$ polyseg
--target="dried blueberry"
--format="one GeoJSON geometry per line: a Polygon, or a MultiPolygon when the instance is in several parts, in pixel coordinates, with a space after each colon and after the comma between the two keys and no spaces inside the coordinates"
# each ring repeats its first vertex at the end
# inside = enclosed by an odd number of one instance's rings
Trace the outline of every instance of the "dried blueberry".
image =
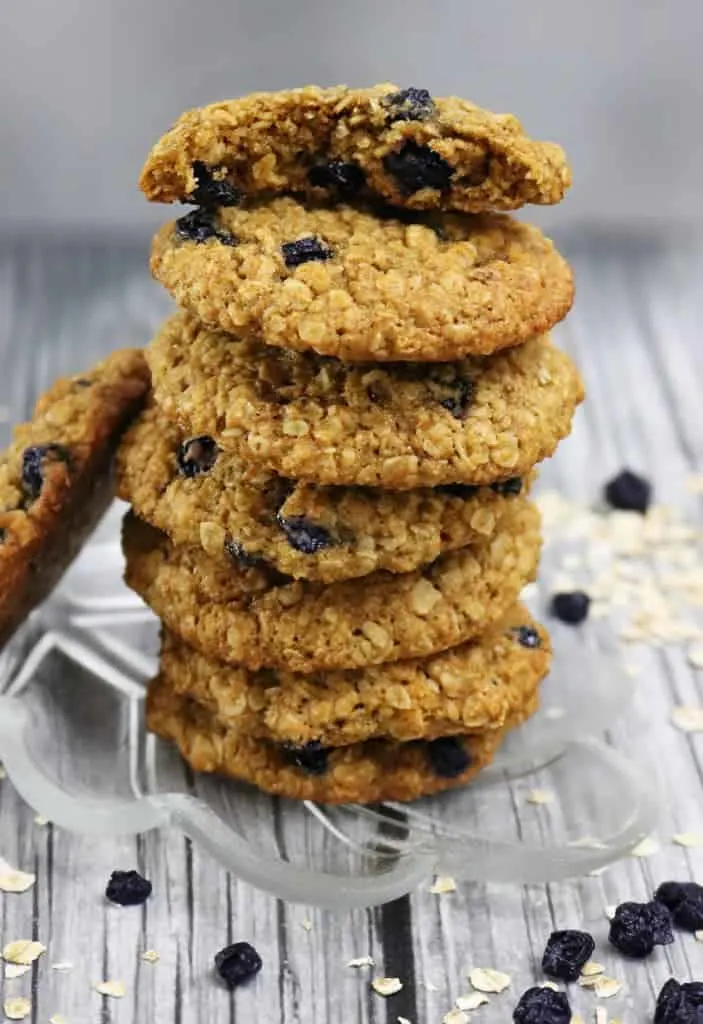
{"type": "Polygon", "coordinates": [[[47,463],[63,462],[67,464],[71,462],[68,450],[60,444],[46,444],[26,448],[23,453],[22,460],[22,480],[23,488],[30,500],[35,500],[40,495],[44,479],[44,469],[47,463]]]}
{"type": "Polygon", "coordinates": [[[665,945],[673,942],[670,913],[664,905],[654,901],[647,903],[626,902],[617,907],[610,924],[609,941],[624,955],[637,958],[643,958],[650,954],[656,945],[665,945]]]}
{"type": "Polygon", "coordinates": [[[435,105],[429,90],[410,87],[388,95],[383,100],[383,104],[388,110],[388,121],[392,122],[401,120],[410,121],[425,121],[434,115],[435,105]]]}
{"type": "Polygon", "coordinates": [[[467,499],[475,496],[480,489],[478,485],[462,484],[451,484],[439,485],[434,489],[437,493],[452,497],[467,499]]]}
{"type": "Polygon", "coordinates": [[[595,943],[591,935],[585,932],[577,930],[562,930],[553,932],[549,937],[542,960],[542,970],[549,976],[565,981],[573,981],[577,980],[585,963],[590,959],[595,948],[595,943]]]}
{"type": "Polygon", "coordinates": [[[0,544],[4,543],[5,540],[7,535],[7,530],[4,528],[0,528],[0,544]]]}
{"type": "Polygon", "coordinates": [[[604,494],[606,501],[615,509],[645,513],[649,506],[652,495],[652,488],[649,481],[629,470],[623,470],[605,485],[604,494]]]}
{"type": "Polygon", "coordinates": [[[225,180],[215,178],[211,169],[203,161],[195,161],[192,166],[192,170],[197,183],[195,188],[188,198],[188,200],[202,207],[233,206],[238,205],[242,197],[242,193],[225,180]]]}
{"type": "Polygon", "coordinates": [[[703,982],[694,982],[683,983],[682,989],[689,1003],[696,1007],[703,1007],[703,982]]]}
{"type": "Polygon", "coordinates": [[[657,1001],[654,1017],[654,1024],[697,1024],[698,1020],[703,1020],[697,1013],[696,1004],[688,998],[683,986],[672,978],[667,981],[660,991],[657,1001]]]}
{"type": "Polygon", "coordinates": [[[439,399],[439,404],[451,414],[455,419],[462,420],[466,418],[468,410],[473,394],[473,385],[470,380],[458,379],[450,386],[452,393],[444,397],[439,399]]]}
{"type": "Polygon", "coordinates": [[[494,492],[504,496],[516,496],[520,494],[522,490],[523,482],[521,478],[516,476],[505,480],[492,483],[491,488],[494,492]]]}
{"type": "Polygon", "coordinates": [[[401,193],[408,196],[422,189],[429,188],[441,191],[447,190],[450,186],[453,173],[453,169],[450,164],[428,146],[418,144],[409,139],[397,152],[388,153],[383,159],[384,168],[395,180],[401,193]]]}
{"type": "Polygon", "coordinates": [[[229,558],[240,565],[247,568],[267,568],[268,564],[265,559],[258,555],[253,553],[247,552],[240,542],[231,538],[227,538],[224,543],[224,549],[229,558]]]}
{"type": "Polygon", "coordinates": [[[287,760],[310,775],[324,775],[327,769],[328,751],[319,741],[311,741],[303,745],[297,745],[290,743],[283,744],[282,748],[287,760]]]}
{"type": "Polygon", "coordinates": [[[581,591],[554,593],[550,605],[550,611],[552,615],[561,621],[573,625],[579,624],[587,618],[590,605],[590,599],[588,595],[581,591]]]}
{"type": "Polygon", "coordinates": [[[229,232],[216,226],[215,221],[215,211],[203,208],[197,208],[177,220],[175,229],[177,237],[185,241],[191,241],[199,244],[214,238],[227,245],[235,246],[238,242],[237,238],[229,232]]]}
{"type": "Polygon", "coordinates": [[[542,643],[540,635],[536,629],[530,626],[523,625],[516,627],[513,631],[516,638],[521,645],[527,648],[535,649],[540,647],[542,643]]]}
{"type": "Polygon", "coordinates": [[[230,990],[251,979],[262,969],[262,961],[259,955],[252,945],[246,942],[237,942],[226,947],[215,955],[215,969],[230,990]]]}
{"type": "Polygon", "coordinates": [[[325,188],[336,189],[341,195],[352,195],[358,193],[365,185],[365,173],[359,166],[352,162],[346,162],[339,159],[335,159],[330,162],[312,167],[308,172],[308,181],[312,186],[325,188]]]}
{"type": "Polygon", "coordinates": [[[216,462],[220,450],[213,438],[207,435],[202,435],[185,440],[180,446],[176,459],[179,472],[188,479],[210,471],[216,462]]]}
{"type": "Polygon", "coordinates": [[[309,236],[290,242],[282,243],[281,248],[286,267],[293,268],[310,261],[324,261],[333,258],[333,250],[319,239],[313,236],[309,236]]]}
{"type": "Polygon", "coordinates": [[[132,870],[128,871],[115,871],[111,874],[105,894],[108,901],[123,906],[130,906],[143,904],[152,894],[152,883],[143,877],[137,871],[132,870]]]}
{"type": "Polygon", "coordinates": [[[703,929],[703,887],[696,883],[690,882],[679,883],[675,882],[665,882],[656,890],[654,899],[668,908],[671,912],[675,924],[685,930],[694,931],[703,929]]]}
{"type": "Polygon", "coordinates": [[[471,763],[471,759],[462,740],[456,737],[441,737],[427,743],[428,758],[433,771],[438,777],[449,779],[458,777],[468,769],[471,763]]]}
{"type": "Polygon", "coordinates": [[[276,518],[279,525],[284,532],[290,546],[296,550],[309,555],[333,546],[334,542],[332,537],[326,529],[309,521],[303,516],[294,516],[286,517],[279,513],[276,518]]]}
{"type": "Polygon", "coordinates": [[[517,1024],[568,1024],[571,1020],[571,1009],[566,993],[548,988],[534,987],[527,990],[522,996],[513,1013],[513,1021],[517,1024]]]}

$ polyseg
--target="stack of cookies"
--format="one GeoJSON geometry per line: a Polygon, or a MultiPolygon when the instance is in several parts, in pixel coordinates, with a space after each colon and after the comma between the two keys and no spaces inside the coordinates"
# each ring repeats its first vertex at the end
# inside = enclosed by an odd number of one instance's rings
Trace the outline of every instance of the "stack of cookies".
{"type": "Polygon", "coordinates": [[[535,576],[540,550],[539,516],[527,497],[536,465],[567,434],[583,389],[576,369],[545,335],[570,309],[574,287],[567,263],[538,230],[495,211],[561,200],[570,180],[561,148],[528,139],[513,116],[491,114],[459,99],[433,99],[426,91],[385,85],[365,90],[311,88],[249,97],[189,112],[153,147],[140,184],[150,201],[194,203],[195,209],[157,231],[153,244],[151,270],[182,308],[162,326],[146,353],[153,381],[150,403],[124,440],[118,459],[119,494],[133,505],[123,528],[128,582],[164,623],[159,675],[150,687],[148,721],[154,732],[175,742],[194,769],[226,773],[277,794],[326,802],[406,800],[466,782],[491,760],[507,730],[533,714],[550,659],[549,637],[518,602],[522,587],[535,576]]]}

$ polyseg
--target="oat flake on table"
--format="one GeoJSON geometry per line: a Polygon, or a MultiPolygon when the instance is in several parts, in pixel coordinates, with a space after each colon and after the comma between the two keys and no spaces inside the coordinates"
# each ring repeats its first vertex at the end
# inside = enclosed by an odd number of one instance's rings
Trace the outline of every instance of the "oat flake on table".
{"type": "Polygon", "coordinates": [[[375,992],[380,995],[386,997],[396,994],[402,990],[403,986],[399,978],[395,977],[380,977],[372,980],[371,985],[375,992]]]}
{"type": "Polygon", "coordinates": [[[25,997],[11,997],[4,1000],[3,1009],[5,1017],[10,1020],[24,1020],[32,1013],[32,1005],[30,1000],[25,997]]]}
{"type": "Polygon", "coordinates": [[[510,986],[512,980],[509,974],[490,968],[473,968],[468,975],[469,981],[473,988],[482,993],[500,993],[510,986]]]}

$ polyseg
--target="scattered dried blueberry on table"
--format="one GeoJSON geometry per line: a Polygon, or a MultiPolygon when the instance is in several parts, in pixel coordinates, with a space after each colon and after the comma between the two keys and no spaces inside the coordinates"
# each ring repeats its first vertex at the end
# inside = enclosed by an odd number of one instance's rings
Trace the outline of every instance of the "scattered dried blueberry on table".
{"type": "Polygon", "coordinates": [[[27,496],[32,500],[38,498],[41,492],[44,480],[44,468],[47,463],[58,462],[69,463],[70,459],[69,452],[64,446],[57,444],[46,444],[26,448],[23,453],[22,462],[22,483],[27,496]]]}
{"type": "Polygon", "coordinates": [[[187,478],[191,478],[207,472],[214,466],[220,450],[213,438],[207,435],[202,435],[185,440],[181,445],[176,457],[177,465],[180,473],[187,478]]]}
{"type": "Polygon", "coordinates": [[[595,948],[595,943],[591,935],[585,932],[577,930],[563,930],[553,932],[550,936],[545,949],[542,962],[542,970],[549,976],[565,981],[573,981],[577,980],[585,963],[590,959],[595,948]]]}
{"type": "Polygon", "coordinates": [[[590,606],[590,597],[581,591],[554,593],[550,605],[550,611],[553,616],[563,622],[572,625],[580,624],[587,618],[590,606]]]}
{"type": "Polygon", "coordinates": [[[291,547],[305,554],[314,554],[319,551],[333,546],[334,542],[330,534],[325,528],[311,522],[302,516],[294,516],[288,517],[278,514],[276,518],[279,525],[283,531],[291,547]]]}
{"type": "Polygon", "coordinates": [[[359,192],[365,185],[365,172],[356,164],[336,159],[327,163],[314,166],[308,172],[308,180],[313,187],[334,188],[342,195],[352,195],[359,192]]]}
{"type": "Polygon", "coordinates": [[[290,268],[294,268],[309,261],[324,261],[333,258],[333,252],[331,248],[319,239],[313,236],[309,236],[294,241],[283,243],[281,249],[285,264],[290,268]]]}
{"type": "Polygon", "coordinates": [[[650,505],[652,494],[652,487],[649,481],[629,470],[623,470],[605,485],[604,494],[606,501],[614,508],[619,510],[645,513],[650,505]]]}
{"type": "Polygon", "coordinates": [[[259,955],[252,945],[246,942],[237,942],[222,949],[215,957],[215,967],[217,972],[229,989],[233,989],[254,977],[262,969],[262,962],[259,955]]]}
{"type": "Polygon", "coordinates": [[[401,120],[410,121],[425,121],[434,115],[435,105],[429,90],[410,87],[403,90],[387,95],[383,101],[389,112],[388,121],[392,122],[401,120]]]}
{"type": "Polygon", "coordinates": [[[242,193],[222,178],[216,178],[210,168],[201,161],[195,161],[192,166],[193,173],[197,181],[196,187],[187,199],[201,207],[232,206],[238,205],[242,198],[242,193]]]}
{"type": "Polygon", "coordinates": [[[654,1024],[698,1024],[703,1021],[703,1004],[699,998],[702,986],[698,983],[690,983],[682,985],[672,978],[667,981],[660,991],[657,1001],[654,1017],[654,1024]]]}
{"type": "Polygon", "coordinates": [[[668,908],[676,925],[686,930],[693,931],[703,929],[703,887],[696,883],[667,881],[661,884],[656,891],[654,897],[656,901],[668,908]]]}
{"type": "Polygon", "coordinates": [[[674,941],[671,923],[671,914],[663,904],[653,901],[648,903],[626,902],[617,907],[610,924],[609,941],[624,955],[635,958],[642,958],[648,956],[656,945],[666,945],[674,941]]]}
{"type": "Polygon", "coordinates": [[[283,744],[282,748],[287,760],[310,775],[324,775],[327,769],[328,751],[319,741],[312,741],[300,746],[290,743],[283,744]]]}
{"type": "Polygon", "coordinates": [[[534,987],[527,990],[522,996],[513,1013],[513,1021],[517,1024],[568,1024],[571,1020],[571,1008],[565,992],[557,992],[550,988],[534,987]]]}
{"type": "Polygon", "coordinates": [[[116,871],[112,873],[105,892],[106,898],[112,903],[124,906],[133,906],[143,904],[152,895],[152,883],[134,870],[129,871],[116,871]]]}
{"type": "Polygon", "coordinates": [[[427,743],[428,756],[432,769],[438,777],[450,779],[458,777],[468,769],[471,760],[462,740],[456,737],[442,737],[427,743]]]}
{"type": "Polygon", "coordinates": [[[454,171],[450,164],[428,146],[418,144],[411,140],[406,142],[398,151],[387,154],[383,159],[383,165],[388,174],[393,177],[401,193],[408,196],[426,188],[442,191],[449,189],[454,171]]]}

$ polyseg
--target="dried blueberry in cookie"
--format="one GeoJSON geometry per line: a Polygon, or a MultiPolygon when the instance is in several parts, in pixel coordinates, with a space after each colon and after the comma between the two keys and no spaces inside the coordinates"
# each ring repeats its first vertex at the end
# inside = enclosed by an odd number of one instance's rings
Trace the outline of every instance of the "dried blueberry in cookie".
{"type": "Polygon", "coordinates": [[[282,745],[285,756],[294,765],[311,775],[324,775],[327,769],[328,751],[319,741],[311,741],[303,745],[287,744],[282,745]]]}
{"type": "Polygon", "coordinates": [[[364,172],[356,163],[335,159],[327,163],[314,166],[308,171],[308,181],[312,186],[324,188],[335,189],[342,195],[348,196],[358,193],[364,186],[366,179],[364,172]]]}
{"type": "Polygon", "coordinates": [[[227,538],[224,543],[225,552],[232,561],[245,568],[268,568],[268,563],[259,555],[248,552],[240,542],[231,538],[227,538]]]}
{"type": "Polygon", "coordinates": [[[279,525],[285,534],[290,546],[305,554],[313,554],[330,547],[335,543],[328,531],[322,527],[309,521],[303,516],[294,516],[288,517],[278,514],[276,518],[279,525]]]}
{"type": "Polygon", "coordinates": [[[468,499],[475,496],[480,489],[478,485],[455,483],[451,484],[438,485],[434,489],[437,493],[451,497],[464,499],[468,499]]]}
{"type": "Polygon", "coordinates": [[[470,767],[471,759],[462,740],[452,736],[435,739],[427,744],[427,751],[430,764],[436,775],[441,778],[452,779],[461,775],[470,767]]]}
{"type": "Polygon", "coordinates": [[[407,196],[426,188],[442,191],[449,189],[454,171],[450,164],[428,146],[419,144],[409,139],[398,151],[387,154],[383,159],[384,168],[395,181],[401,193],[407,196]]]}
{"type": "Polygon", "coordinates": [[[435,105],[429,90],[410,87],[384,97],[383,103],[389,109],[388,122],[401,120],[412,121],[424,121],[432,117],[435,111],[435,105]]]}
{"type": "Polygon", "coordinates": [[[281,248],[286,267],[293,268],[310,261],[323,261],[333,258],[333,250],[319,239],[313,236],[309,236],[290,242],[282,243],[281,248]]]}
{"type": "Polygon", "coordinates": [[[192,478],[211,470],[215,463],[219,452],[219,448],[213,438],[207,435],[202,435],[185,440],[181,445],[176,457],[179,473],[188,478],[192,478]]]}
{"type": "Polygon", "coordinates": [[[520,494],[522,490],[522,479],[519,477],[511,477],[504,481],[495,482],[490,485],[494,492],[504,496],[516,496],[520,494]]]}
{"type": "Polygon", "coordinates": [[[190,241],[200,244],[212,239],[216,239],[224,244],[233,246],[238,244],[234,235],[217,227],[214,220],[214,211],[204,208],[198,208],[178,219],[175,223],[176,236],[183,241],[190,241]]]}
{"type": "Polygon", "coordinates": [[[64,446],[57,444],[47,444],[29,447],[24,450],[22,460],[22,481],[24,490],[30,500],[34,500],[40,496],[44,478],[44,469],[47,463],[53,463],[58,462],[69,463],[70,459],[69,452],[64,446]]]}
{"type": "Polygon", "coordinates": [[[231,206],[238,205],[243,195],[224,179],[215,177],[212,170],[202,161],[195,161],[192,166],[192,170],[197,183],[195,188],[187,199],[201,207],[231,206]]]}
{"type": "Polygon", "coordinates": [[[534,627],[524,625],[515,628],[513,632],[518,642],[522,646],[526,648],[533,649],[540,648],[542,641],[538,632],[534,627]]]}

